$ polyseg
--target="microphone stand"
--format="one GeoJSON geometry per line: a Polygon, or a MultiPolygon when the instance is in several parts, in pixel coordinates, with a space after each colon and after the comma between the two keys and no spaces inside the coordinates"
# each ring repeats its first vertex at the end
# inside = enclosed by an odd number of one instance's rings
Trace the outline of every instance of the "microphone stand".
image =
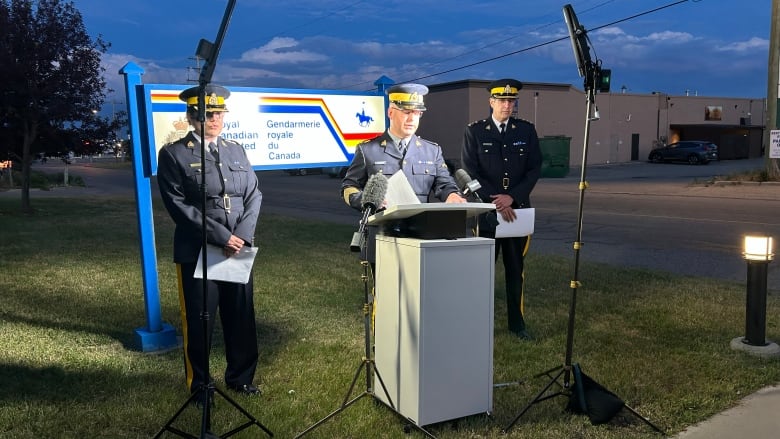
{"type": "MultiPolygon", "coordinates": [[[[460,191],[464,197],[468,197],[469,194],[472,194],[477,203],[483,203],[483,201],[477,192],[481,188],[481,184],[475,179],[470,179],[470,181],[463,183],[458,184],[464,187],[460,191]]],[[[479,231],[480,215],[474,216],[474,236],[479,238],[479,231]]],[[[484,214],[489,215],[490,211],[484,214]]]]}
{"type": "MultiPolygon", "coordinates": [[[[546,376],[551,379],[548,383],[517,415],[502,431],[506,434],[530,408],[534,404],[559,396],[571,397],[573,394],[571,384],[572,369],[575,368],[575,375],[580,378],[579,364],[572,365],[574,330],[577,295],[578,289],[581,285],[578,277],[579,273],[580,250],[582,246],[582,237],[584,194],[587,187],[586,176],[588,145],[591,121],[599,118],[591,116],[593,107],[595,103],[596,88],[595,83],[599,67],[590,62],[586,66],[585,83],[586,99],[587,99],[581,172],[576,239],[573,246],[575,254],[573,276],[570,285],[572,292],[570,302],[565,357],[564,364],[550,369],[535,375],[534,379],[546,376]],[[560,388],[557,392],[547,393],[555,384],[560,388]],[[563,375],[563,385],[558,381],[563,375]]],[[[623,402],[623,407],[639,418],[657,432],[665,436],[664,432],[623,402]]],[[[592,386],[603,392],[613,394],[593,381],[592,386]]],[[[579,389],[578,396],[583,397],[582,389],[579,389]]],[[[583,385],[584,380],[580,380],[579,386],[583,385]]]]}
{"type": "Polygon", "coordinates": [[[201,142],[200,148],[201,158],[200,168],[201,172],[201,182],[200,186],[201,202],[201,234],[202,246],[201,250],[202,266],[202,309],[201,316],[203,336],[203,350],[206,354],[204,368],[207,374],[208,383],[200,385],[181,406],[154,437],[159,438],[164,432],[168,431],[181,437],[193,438],[196,437],[177,428],[172,425],[181,413],[194,401],[198,401],[201,409],[201,419],[200,438],[227,438],[253,425],[259,426],[269,437],[273,437],[273,433],[223,391],[217,388],[211,377],[209,364],[210,352],[210,338],[208,332],[210,318],[208,308],[207,243],[207,223],[206,208],[207,204],[205,130],[206,111],[205,90],[211,79],[215,67],[216,61],[236,0],[229,0],[223,19],[214,44],[202,39],[198,44],[197,55],[206,61],[199,78],[198,103],[198,117],[201,142]],[[248,420],[232,430],[220,436],[211,432],[211,404],[215,393],[220,395],[229,403],[244,415],[248,420]]]}
{"type": "Polygon", "coordinates": [[[365,256],[360,262],[363,268],[363,273],[361,277],[363,283],[364,301],[363,309],[364,323],[364,354],[343,401],[338,408],[297,435],[295,439],[301,438],[341,412],[362,398],[368,396],[389,409],[408,422],[406,428],[413,426],[428,437],[434,439],[433,435],[420,426],[416,425],[414,421],[400,413],[395,407],[375,363],[371,341],[371,320],[373,304],[370,298],[369,279],[371,279],[369,271],[370,263],[367,256],[365,246],[369,239],[369,228],[366,223],[368,218],[366,214],[369,209],[366,209],[359,231],[353,237],[351,246],[357,243],[360,247],[360,254],[365,256]],[[364,368],[365,370],[365,390],[355,397],[350,399],[358,379],[364,368]],[[375,375],[380,384],[389,404],[377,398],[372,380],[375,375]]]}

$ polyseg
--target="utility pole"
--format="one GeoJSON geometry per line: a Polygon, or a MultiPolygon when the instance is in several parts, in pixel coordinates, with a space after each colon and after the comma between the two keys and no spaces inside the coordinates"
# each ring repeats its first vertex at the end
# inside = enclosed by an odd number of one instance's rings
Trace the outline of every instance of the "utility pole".
{"type": "Polygon", "coordinates": [[[780,79],[779,73],[780,69],[780,28],[777,21],[780,20],[780,0],[772,0],[771,25],[770,29],[769,46],[768,72],[767,93],[767,108],[763,143],[765,147],[765,167],[769,180],[776,180],[780,179],[780,158],[770,158],[770,132],[778,128],[777,112],[778,102],[778,90],[780,79]]]}

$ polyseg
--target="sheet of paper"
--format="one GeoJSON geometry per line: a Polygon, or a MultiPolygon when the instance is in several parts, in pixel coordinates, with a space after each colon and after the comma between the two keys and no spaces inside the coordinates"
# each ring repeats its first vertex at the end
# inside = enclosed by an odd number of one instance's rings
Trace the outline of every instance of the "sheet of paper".
{"type": "Polygon", "coordinates": [[[386,208],[398,205],[415,204],[421,204],[410,184],[403,171],[399,170],[388,179],[388,186],[385,198],[387,202],[386,208]]]}
{"type": "MultiPolygon", "coordinates": [[[[249,278],[258,247],[243,247],[238,254],[227,258],[223,253],[221,248],[211,245],[207,245],[207,276],[209,280],[224,281],[245,284],[249,281],[249,278]]],[[[194,274],[194,278],[202,278],[203,266],[203,254],[201,251],[194,274]]]]}
{"type": "Polygon", "coordinates": [[[497,216],[498,218],[498,224],[496,228],[496,238],[515,237],[520,237],[532,235],[534,230],[535,212],[535,208],[525,208],[523,209],[514,209],[517,218],[512,222],[506,222],[499,213],[497,216]]]}

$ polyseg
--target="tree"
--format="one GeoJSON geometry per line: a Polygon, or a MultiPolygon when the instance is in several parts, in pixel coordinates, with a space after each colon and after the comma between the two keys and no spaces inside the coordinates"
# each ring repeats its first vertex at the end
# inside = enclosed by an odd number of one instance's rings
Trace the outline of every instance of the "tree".
{"type": "Polygon", "coordinates": [[[0,83],[4,84],[0,97],[0,132],[6,143],[7,152],[22,157],[22,210],[31,211],[29,194],[31,166],[35,152],[46,150],[39,138],[56,139],[62,133],[96,125],[94,110],[102,107],[105,97],[105,82],[101,65],[101,56],[111,46],[99,36],[93,40],[87,33],[81,15],[72,2],[63,2],[59,0],[0,0],[0,66],[0,83]]]}

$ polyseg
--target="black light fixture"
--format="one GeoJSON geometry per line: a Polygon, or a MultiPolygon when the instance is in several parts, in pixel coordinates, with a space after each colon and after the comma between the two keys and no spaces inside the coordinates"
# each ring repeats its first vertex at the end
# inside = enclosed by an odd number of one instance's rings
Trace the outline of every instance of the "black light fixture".
{"type": "Polygon", "coordinates": [[[774,259],[773,238],[766,236],[745,236],[743,246],[743,256],[747,263],[746,310],[745,336],[734,339],[731,344],[732,348],[742,350],[765,357],[773,357],[780,356],[780,348],[777,344],[766,340],[766,311],[768,264],[774,259]]]}

